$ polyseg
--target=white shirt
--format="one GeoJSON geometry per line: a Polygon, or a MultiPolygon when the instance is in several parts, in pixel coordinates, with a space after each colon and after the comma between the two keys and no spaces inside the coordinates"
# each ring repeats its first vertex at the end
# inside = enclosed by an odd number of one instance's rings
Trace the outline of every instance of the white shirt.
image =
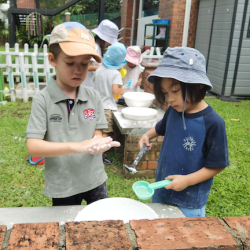
{"type": "Polygon", "coordinates": [[[94,84],[94,89],[100,94],[103,106],[104,109],[115,110],[117,110],[117,106],[114,98],[114,94],[112,92],[112,87],[114,84],[123,85],[121,75],[119,71],[118,70],[108,69],[103,66],[102,66],[96,70],[93,80],[94,84]]]}
{"type": "Polygon", "coordinates": [[[135,66],[137,67],[131,68],[129,68],[126,63],[123,67],[123,68],[127,70],[127,73],[122,80],[124,85],[126,85],[131,78],[132,80],[132,82],[131,87],[129,91],[135,92],[139,92],[140,90],[140,86],[137,86],[136,83],[138,82],[140,74],[144,71],[145,68],[140,65],[135,66]]]}
{"type": "MultiPolygon", "coordinates": [[[[93,88],[94,86],[93,78],[95,73],[95,71],[88,71],[87,76],[83,83],[85,87],[86,86],[93,88]]],[[[102,57],[101,49],[99,45],[100,44],[95,43],[95,49],[99,56],[102,57]]],[[[93,58],[91,58],[91,66],[101,66],[102,64],[103,63],[99,63],[93,58]]]]}

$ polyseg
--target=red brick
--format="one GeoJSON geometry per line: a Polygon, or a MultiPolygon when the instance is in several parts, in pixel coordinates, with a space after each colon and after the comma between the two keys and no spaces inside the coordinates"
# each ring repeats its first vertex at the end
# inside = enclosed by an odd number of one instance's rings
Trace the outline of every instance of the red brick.
{"type": "Polygon", "coordinates": [[[6,226],[2,225],[0,225],[0,249],[1,249],[4,239],[6,231],[6,226]]]}
{"type": "Polygon", "coordinates": [[[133,151],[139,151],[140,150],[139,145],[136,141],[136,143],[130,142],[126,142],[125,140],[125,150],[130,151],[130,152],[133,151]]]}
{"type": "Polygon", "coordinates": [[[241,240],[244,245],[244,250],[250,250],[250,216],[247,216],[243,217],[223,217],[223,219],[228,225],[236,234],[241,240]]]}
{"type": "Polygon", "coordinates": [[[156,160],[160,159],[159,158],[160,152],[157,152],[156,155],[156,160]]]}
{"type": "Polygon", "coordinates": [[[152,152],[160,152],[162,145],[162,143],[160,142],[156,142],[158,143],[153,143],[152,146],[152,150],[151,148],[152,152]]]}
{"type": "Polygon", "coordinates": [[[134,153],[126,151],[125,150],[124,155],[125,161],[134,161],[137,155],[137,153],[134,153]]]}
{"type": "Polygon", "coordinates": [[[107,220],[109,221],[105,221],[79,222],[71,222],[65,224],[66,234],[66,249],[69,250],[77,250],[75,249],[88,250],[93,249],[97,250],[110,249],[108,250],[126,249],[127,250],[132,249],[130,242],[126,234],[125,230],[125,226],[123,221],[113,221],[107,220]]]}
{"type": "Polygon", "coordinates": [[[146,170],[148,165],[148,162],[146,161],[141,161],[137,164],[136,169],[139,170],[146,170]]]}
{"type": "Polygon", "coordinates": [[[59,223],[36,223],[32,224],[28,223],[30,224],[15,224],[13,227],[10,237],[8,246],[8,250],[14,250],[19,249],[26,250],[33,250],[48,249],[52,250],[53,249],[58,249],[59,239],[59,223]]]}
{"type": "Polygon", "coordinates": [[[129,166],[133,164],[133,160],[128,161],[127,162],[126,157],[123,162],[125,165],[129,166]]]}
{"type": "Polygon", "coordinates": [[[126,139],[127,142],[137,142],[138,143],[141,137],[140,135],[139,137],[126,135],[127,138],[126,139]]]}
{"type": "Polygon", "coordinates": [[[156,157],[155,158],[155,153],[150,153],[150,151],[148,152],[144,155],[142,159],[147,160],[153,160],[154,161],[156,157]]]}
{"type": "Polygon", "coordinates": [[[153,169],[154,171],[157,167],[157,161],[148,161],[148,169],[153,169]]]}
{"type": "Polygon", "coordinates": [[[187,250],[191,249],[208,250],[216,249],[225,250],[237,250],[237,243],[224,227],[223,223],[218,218],[212,217],[205,218],[188,218],[170,219],[142,220],[136,221],[134,220],[130,221],[131,228],[134,230],[137,237],[137,243],[140,250],[153,250],[157,249],[172,250],[187,250]]]}
{"type": "Polygon", "coordinates": [[[163,142],[164,138],[164,136],[158,136],[157,141],[159,142],[163,142]]]}

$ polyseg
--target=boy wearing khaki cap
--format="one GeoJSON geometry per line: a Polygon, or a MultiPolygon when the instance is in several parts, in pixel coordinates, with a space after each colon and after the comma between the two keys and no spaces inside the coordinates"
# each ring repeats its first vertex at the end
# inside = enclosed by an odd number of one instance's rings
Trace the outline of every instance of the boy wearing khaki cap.
{"type": "Polygon", "coordinates": [[[95,50],[95,42],[92,33],[82,25],[76,22],[66,22],[55,27],[52,32],[50,39],[50,52],[48,56],[50,64],[56,69],[56,76],[51,77],[47,87],[38,93],[33,99],[31,113],[26,132],[28,153],[32,156],[45,156],[45,185],[44,194],[52,199],[53,206],[64,205],[80,205],[83,199],[89,204],[97,200],[109,197],[107,194],[106,182],[107,176],[105,172],[101,154],[114,146],[120,146],[119,142],[112,141],[111,137],[105,138],[102,137],[102,130],[108,127],[101,101],[99,94],[94,90],[85,87],[81,84],[86,77],[90,60],[92,56],[96,61],[101,62],[101,59],[95,50]]]}

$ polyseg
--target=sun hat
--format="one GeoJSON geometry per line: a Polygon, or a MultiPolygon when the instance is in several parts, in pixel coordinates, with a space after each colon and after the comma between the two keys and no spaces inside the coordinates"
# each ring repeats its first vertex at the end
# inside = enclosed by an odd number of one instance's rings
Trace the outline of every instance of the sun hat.
{"type": "Polygon", "coordinates": [[[112,44],[108,49],[104,55],[102,62],[104,67],[108,69],[120,69],[126,62],[125,58],[126,56],[126,47],[121,43],[117,42],[117,43],[112,44]]]}
{"type": "Polygon", "coordinates": [[[62,51],[66,54],[70,56],[89,55],[91,55],[96,61],[100,63],[102,61],[100,56],[98,54],[95,49],[95,41],[93,35],[86,27],[81,24],[77,22],[65,22],[61,24],[56,26],[51,33],[49,45],[55,44],[59,44],[62,51]]]}
{"type": "Polygon", "coordinates": [[[141,62],[142,61],[141,50],[139,46],[131,46],[127,48],[127,51],[126,58],[125,58],[127,61],[136,65],[139,65],[141,62]]]}
{"type": "Polygon", "coordinates": [[[212,85],[206,74],[206,61],[204,56],[197,50],[193,48],[185,47],[172,47],[174,48],[169,47],[165,51],[163,55],[163,59],[158,66],[155,71],[153,71],[151,75],[149,75],[147,79],[150,83],[154,84],[156,81],[156,77],[167,78],[172,78],[185,83],[194,84],[203,84],[209,86],[209,90],[212,90],[212,85]]]}
{"type": "Polygon", "coordinates": [[[111,44],[118,42],[117,37],[118,39],[118,35],[119,29],[116,24],[111,21],[107,19],[105,19],[99,24],[97,28],[93,29],[92,32],[93,32],[97,35],[103,40],[111,44]]]}

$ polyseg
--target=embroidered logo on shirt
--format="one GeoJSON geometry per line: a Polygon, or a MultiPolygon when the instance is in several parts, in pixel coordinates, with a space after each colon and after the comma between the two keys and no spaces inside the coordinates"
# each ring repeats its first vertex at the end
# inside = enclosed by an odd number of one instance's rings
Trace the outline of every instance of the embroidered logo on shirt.
{"type": "Polygon", "coordinates": [[[183,140],[184,142],[184,144],[183,145],[185,149],[189,151],[193,151],[194,150],[194,146],[196,146],[196,141],[191,137],[187,137],[183,140]]]}
{"type": "Polygon", "coordinates": [[[62,120],[62,116],[59,114],[52,114],[49,119],[51,123],[52,122],[61,122],[62,120]]]}
{"type": "Polygon", "coordinates": [[[96,118],[95,114],[95,110],[93,109],[87,109],[85,110],[84,111],[84,118],[90,121],[91,121],[96,118]]]}

